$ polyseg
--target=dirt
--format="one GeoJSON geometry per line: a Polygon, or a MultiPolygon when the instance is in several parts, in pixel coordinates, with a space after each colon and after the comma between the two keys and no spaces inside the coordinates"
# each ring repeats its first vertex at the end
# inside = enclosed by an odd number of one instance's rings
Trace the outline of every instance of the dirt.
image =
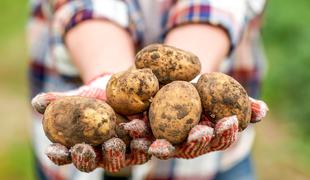
{"type": "Polygon", "coordinates": [[[11,143],[11,142],[16,140],[21,141],[25,141],[29,139],[30,129],[30,107],[28,107],[28,100],[26,96],[16,95],[0,87],[0,105],[1,123],[1,127],[0,136],[1,146],[5,147],[6,145],[11,143]]]}
{"type": "Polygon", "coordinates": [[[275,118],[269,115],[269,117],[262,122],[256,125],[256,139],[254,147],[254,154],[255,164],[257,168],[257,172],[259,179],[266,180],[272,179],[291,180],[291,179],[298,180],[303,180],[310,179],[310,172],[307,170],[310,166],[303,165],[299,162],[297,154],[292,147],[293,138],[291,130],[289,126],[285,122],[275,118]]]}

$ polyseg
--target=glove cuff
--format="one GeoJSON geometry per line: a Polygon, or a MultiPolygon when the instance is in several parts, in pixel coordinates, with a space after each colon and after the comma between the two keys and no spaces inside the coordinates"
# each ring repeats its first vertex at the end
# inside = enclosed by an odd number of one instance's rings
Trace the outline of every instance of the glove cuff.
{"type": "Polygon", "coordinates": [[[87,85],[91,85],[97,81],[103,79],[108,79],[109,80],[113,74],[114,73],[106,72],[104,73],[103,73],[99,75],[96,76],[84,84],[87,85]]]}

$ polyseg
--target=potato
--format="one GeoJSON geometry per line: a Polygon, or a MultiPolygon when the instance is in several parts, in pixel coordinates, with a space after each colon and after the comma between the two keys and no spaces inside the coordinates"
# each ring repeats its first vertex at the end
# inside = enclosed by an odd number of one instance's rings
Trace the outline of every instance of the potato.
{"type": "Polygon", "coordinates": [[[115,128],[116,116],[113,110],[109,105],[102,101],[90,98],[75,96],[69,97],[64,97],[51,102],[51,104],[46,108],[43,119],[43,127],[46,135],[51,141],[55,143],[59,143],[65,146],[70,147],[78,143],[82,143],[84,142],[93,145],[98,145],[109,139],[115,135],[115,128]]]}
{"type": "Polygon", "coordinates": [[[194,86],[190,83],[185,81],[175,81],[166,85],[160,89],[153,99],[149,111],[149,119],[152,131],[154,135],[158,139],[165,139],[173,144],[177,144],[183,142],[187,137],[189,132],[193,126],[197,125],[200,119],[201,114],[202,110],[201,101],[198,93],[194,86]]]}
{"type": "Polygon", "coordinates": [[[139,52],[137,53],[136,57],[135,64],[137,68],[150,68],[156,76],[161,84],[166,84],[177,80],[184,81],[190,81],[196,77],[200,73],[201,67],[200,61],[199,61],[198,57],[191,53],[183,50],[172,47],[167,45],[157,44],[153,44],[144,48],[139,52]]]}
{"type": "Polygon", "coordinates": [[[202,75],[198,81],[196,86],[202,101],[203,111],[204,113],[211,121],[216,122],[222,118],[229,116],[236,115],[238,119],[239,123],[239,131],[240,131],[246,128],[250,120],[251,116],[251,110],[250,101],[245,89],[234,79],[231,77],[222,73],[215,72],[202,75]]]}
{"type": "Polygon", "coordinates": [[[107,101],[117,113],[124,115],[130,115],[137,114],[143,112],[148,109],[150,104],[150,100],[155,94],[159,88],[159,83],[156,77],[152,72],[151,69],[145,69],[132,69],[128,71],[124,72],[118,73],[112,76],[107,85],[107,91],[106,89],[107,97],[107,101]]]}

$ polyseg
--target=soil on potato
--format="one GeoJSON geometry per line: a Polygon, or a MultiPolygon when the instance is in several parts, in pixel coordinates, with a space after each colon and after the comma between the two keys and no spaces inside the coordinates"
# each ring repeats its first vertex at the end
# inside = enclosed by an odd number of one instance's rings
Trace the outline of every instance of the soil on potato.
{"type": "Polygon", "coordinates": [[[44,130],[48,138],[53,142],[57,142],[69,147],[73,146],[75,144],[85,142],[93,145],[97,145],[102,143],[106,140],[110,138],[115,135],[115,127],[116,117],[114,112],[112,108],[103,101],[97,100],[91,98],[75,97],[65,97],[52,102],[47,108],[44,115],[43,124],[44,130]]]}

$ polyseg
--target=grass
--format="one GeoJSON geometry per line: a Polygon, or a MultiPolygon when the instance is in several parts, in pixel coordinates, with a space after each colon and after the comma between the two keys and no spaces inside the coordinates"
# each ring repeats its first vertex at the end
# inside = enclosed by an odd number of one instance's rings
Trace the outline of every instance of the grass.
{"type": "Polygon", "coordinates": [[[276,115],[276,123],[282,124],[283,123],[289,126],[288,130],[294,138],[288,145],[288,148],[293,149],[296,156],[296,163],[303,164],[303,166],[310,166],[310,148],[308,139],[310,138],[310,129],[308,117],[310,117],[310,83],[308,83],[310,78],[310,54],[308,50],[310,46],[310,24],[305,22],[310,22],[310,19],[308,7],[310,7],[310,1],[305,0],[301,0],[296,3],[293,1],[274,0],[269,2],[263,32],[264,41],[269,62],[269,66],[268,75],[265,79],[263,93],[265,99],[271,107],[272,112],[276,115]]]}
{"type": "MultiPolygon", "coordinates": [[[[310,15],[308,11],[310,1],[306,0],[293,1],[285,0],[271,0],[268,5],[263,34],[269,65],[269,70],[264,82],[263,97],[269,104],[272,114],[266,121],[257,125],[257,139],[254,150],[258,174],[261,179],[309,179],[310,175],[307,170],[310,164],[310,144],[308,140],[310,136],[310,127],[307,122],[310,115],[310,81],[310,54],[308,50],[310,44],[310,15]]],[[[1,12],[0,25],[0,113],[4,122],[1,127],[0,136],[1,145],[0,152],[0,179],[34,179],[30,139],[30,120],[27,81],[27,56],[25,30],[28,12],[27,7],[27,0],[0,0],[1,12]]]]}
{"type": "Polygon", "coordinates": [[[28,0],[17,0],[13,1],[7,0],[1,0],[0,4],[1,10],[1,14],[0,23],[2,28],[0,28],[0,34],[1,34],[0,38],[0,42],[8,42],[10,38],[10,35],[18,34],[19,33],[23,31],[24,31],[26,20],[28,16],[28,0]]]}
{"type": "Polygon", "coordinates": [[[34,179],[32,161],[32,156],[30,150],[30,145],[29,145],[26,140],[25,142],[11,142],[4,152],[1,152],[0,157],[2,161],[0,165],[0,179],[18,179],[16,180],[25,179],[30,179],[28,180],[34,179]]]}
{"type": "Polygon", "coordinates": [[[308,170],[309,166],[300,161],[300,148],[297,152],[295,145],[294,147],[295,138],[292,133],[290,125],[286,124],[277,124],[277,118],[272,115],[269,115],[269,118],[265,119],[263,123],[256,125],[257,134],[253,153],[255,161],[254,162],[257,168],[257,172],[259,179],[267,180],[272,179],[290,180],[293,179],[304,180],[309,179],[310,173],[308,170]]]}
{"type": "Polygon", "coordinates": [[[27,99],[26,95],[17,95],[14,92],[1,89],[0,92],[0,97],[1,101],[0,106],[0,113],[2,116],[2,121],[5,122],[1,124],[0,139],[1,143],[0,154],[0,179],[34,179],[32,160],[31,156],[30,139],[30,128],[29,107],[27,103],[27,99]]]}
{"type": "Polygon", "coordinates": [[[304,0],[298,1],[298,3],[291,1],[274,0],[269,3],[267,13],[265,27],[263,32],[265,44],[269,61],[269,67],[268,76],[266,77],[264,89],[264,97],[273,108],[284,118],[297,124],[300,131],[306,137],[310,137],[310,126],[308,126],[308,117],[310,117],[310,84],[306,82],[310,80],[310,74],[309,70],[310,66],[310,54],[308,50],[310,46],[310,24],[305,22],[310,22],[308,7],[310,7],[310,1],[304,0]]]}
{"type": "Polygon", "coordinates": [[[0,3],[1,12],[0,21],[0,89],[0,97],[1,101],[0,106],[0,113],[2,116],[2,121],[4,122],[1,127],[0,138],[1,143],[0,154],[0,179],[22,179],[29,180],[34,179],[31,150],[29,140],[30,142],[30,118],[28,106],[28,101],[27,80],[26,82],[27,74],[26,70],[27,64],[26,41],[26,21],[28,14],[28,0],[17,0],[13,1],[9,0],[1,0],[0,3]]]}

